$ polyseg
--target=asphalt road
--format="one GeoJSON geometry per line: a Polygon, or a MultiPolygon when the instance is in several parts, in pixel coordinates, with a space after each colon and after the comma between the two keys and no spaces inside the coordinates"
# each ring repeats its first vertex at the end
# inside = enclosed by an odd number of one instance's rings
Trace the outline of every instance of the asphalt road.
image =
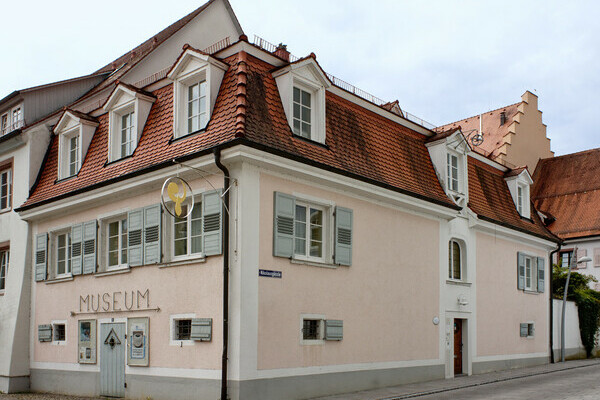
{"type": "Polygon", "coordinates": [[[449,399],[472,400],[525,400],[596,400],[600,399],[600,364],[592,366],[555,372],[527,377],[449,391],[433,395],[416,397],[420,400],[442,400],[449,399]]]}

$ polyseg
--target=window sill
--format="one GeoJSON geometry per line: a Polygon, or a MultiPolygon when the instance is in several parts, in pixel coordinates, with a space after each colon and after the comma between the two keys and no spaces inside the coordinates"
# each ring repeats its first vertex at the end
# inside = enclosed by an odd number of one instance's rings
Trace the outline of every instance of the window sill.
{"type": "Polygon", "coordinates": [[[45,284],[54,284],[64,282],[72,281],[74,280],[73,276],[66,276],[68,277],[63,277],[57,278],[50,280],[45,281],[45,284]]]}
{"type": "Polygon", "coordinates": [[[174,339],[176,340],[171,340],[169,344],[171,346],[181,347],[188,346],[193,346],[195,345],[195,341],[193,340],[180,340],[174,339]]]}
{"type": "Polygon", "coordinates": [[[5,290],[0,290],[0,297],[3,296],[4,296],[5,292],[5,290]]]}
{"type": "Polygon", "coordinates": [[[532,290],[526,289],[521,291],[523,291],[523,293],[533,295],[537,295],[542,294],[544,293],[532,290]]]}
{"type": "Polygon", "coordinates": [[[305,345],[311,346],[314,345],[323,345],[325,344],[325,340],[321,339],[311,339],[313,340],[307,339],[301,339],[301,340],[300,344],[304,346],[305,345]]]}
{"type": "Polygon", "coordinates": [[[206,261],[206,256],[202,255],[203,256],[192,257],[194,258],[176,259],[171,261],[158,266],[160,267],[158,268],[168,268],[172,267],[183,266],[198,263],[205,263],[206,261]]]}
{"type": "Polygon", "coordinates": [[[12,211],[12,207],[8,208],[2,209],[0,209],[0,216],[1,214],[10,213],[8,212],[12,211]]]}
{"type": "Polygon", "coordinates": [[[56,179],[54,183],[56,184],[60,183],[76,178],[78,175],[78,173],[75,174],[67,177],[59,178],[61,179],[56,179]]]}
{"type": "Polygon", "coordinates": [[[52,341],[51,344],[57,346],[65,346],[67,344],[66,341],[67,340],[63,340],[59,341],[52,341]]]}
{"type": "Polygon", "coordinates": [[[306,142],[323,147],[328,150],[331,148],[325,143],[320,142],[312,139],[310,138],[306,138],[302,136],[296,134],[292,132],[293,136],[295,139],[299,139],[306,142]]]}
{"type": "MultiPolygon", "coordinates": [[[[206,127],[202,128],[202,129],[192,132],[179,135],[176,136],[174,133],[173,137],[169,140],[169,145],[175,142],[189,138],[202,133],[206,132],[206,127]]],[[[208,127],[208,123],[207,121],[207,125],[208,127]]]]}
{"type": "Polygon", "coordinates": [[[133,157],[134,154],[136,149],[135,148],[131,155],[129,155],[114,159],[113,160],[107,159],[103,167],[107,167],[118,163],[122,161],[124,161],[133,157]]]}
{"type": "Polygon", "coordinates": [[[94,277],[98,278],[106,276],[110,276],[114,275],[127,273],[131,272],[131,268],[128,266],[126,267],[109,270],[97,273],[94,274],[94,277]]]}
{"type": "Polygon", "coordinates": [[[307,260],[295,258],[291,258],[290,261],[293,264],[302,264],[310,266],[318,267],[322,268],[337,269],[338,265],[331,263],[322,262],[307,260]]]}
{"type": "Polygon", "coordinates": [[[470,282],[447,279],[446,282],[446,284],[448,284],[460,286],[464,286],[468,287],[472,286],[472,283],[470,282]]]}

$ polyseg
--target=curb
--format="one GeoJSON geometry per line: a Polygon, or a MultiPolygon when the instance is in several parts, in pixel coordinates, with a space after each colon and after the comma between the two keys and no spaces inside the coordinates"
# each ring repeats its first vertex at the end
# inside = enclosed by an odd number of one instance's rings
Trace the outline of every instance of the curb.
{"type": "Polygon", "coordinates": [[[587,365],[566,366],[563,368],[559,368],[552,370],[534,372],[522,375],[493,379],[481,382],[448,388],[436,389],[428,391],[411,393],[410,394],[388,397],[379,398],[376,400],[400,400],[419,397],[436,394],[458,390],[462,389],[476,387],[496,383],[529,377],[542,375],[569,370],[600,365],[600,361],[586,364],[587,365]]]}

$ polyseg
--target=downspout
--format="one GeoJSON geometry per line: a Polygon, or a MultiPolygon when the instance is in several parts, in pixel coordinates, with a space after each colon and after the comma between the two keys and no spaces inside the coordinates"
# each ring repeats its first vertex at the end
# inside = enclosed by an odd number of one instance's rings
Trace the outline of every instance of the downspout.
{"type": "Polygon", "coordinates": [[[550,329],[549,333],[550,351],[550,359],[551,363],[555,363],[553,345],[553,332],[554,328],[553,313],[553,266],[552,262],[554,254],[559,252],[561,248],[561,244],[559,244],[557,249],[553,250],[550,254],[549,260],[550,268],[550,283],[549,287],[550,309],[550,329]]]}
{"type": "Polygon", "coordinates": [[[221,389],[221,400],[228,400],[227,389],[228,345],[228,334],[229,302],[229,214],[228,209],[230,209],[229,204],[229,194],[230,178],[228,169],[221,163],[221,157],[220,148],[217,147],[213,152],[216,166],[224,173],[224,196],[222,200],[223,204],[222,216],[223,220],[223,310],[223,337],[222,366],[221,389]]]}

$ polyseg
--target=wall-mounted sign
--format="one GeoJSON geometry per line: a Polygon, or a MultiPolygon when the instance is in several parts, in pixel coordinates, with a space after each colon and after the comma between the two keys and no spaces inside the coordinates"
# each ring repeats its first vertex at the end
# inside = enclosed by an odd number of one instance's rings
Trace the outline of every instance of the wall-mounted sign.
{"type": "Polygon", "coordinates": [[[80,320],[78,323],[78,362],[84,364],[96,364],[96,320],[80,320]]]}
{"type": "Polygon", "coordinates": [[[150,308],[150,292],[148,288],[144,290],[118,291],[93,294],[80,295],[79,298],[78,312],[71,312],[72,315],[83,314],[90,314],[120,312],[147,311],[160,311],[158,307],[150,308]]]}
{"type": "Polygon", "coordinates": [[[148,366],[149,354],[149,318],[145,317],[138,318],[128,318],[128,338],[127,345],[128,349],[127,356],[127,363],[131,366],[148,366]]]}
{"type": "Polygon", "coordinates": [[[278,278],[282,278],[282,272],[280,271],[276,271],[259,269],[259,276],[264,277],[278,278]]]}
{"type": "Polygon", "coordinates": [[[169,214],[177,218],[185,218],[192,213],[194,205],[194,196],[190,185],[184,179],[177,177],[169,177],[163,184],[161,195],[162,204],[169,214]]]}

